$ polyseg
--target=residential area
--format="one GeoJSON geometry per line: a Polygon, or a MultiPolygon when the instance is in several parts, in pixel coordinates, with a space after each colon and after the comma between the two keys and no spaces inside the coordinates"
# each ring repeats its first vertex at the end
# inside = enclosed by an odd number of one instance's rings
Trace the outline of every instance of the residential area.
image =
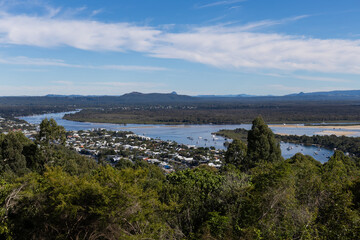
{"type": "Polygon", "coordinates": [[[224,151],[211,148],[198,147],[181,144],[171,141],[163,141],[159,139],[154,139],[144,136],[133,134],[132,132],[118,131],[108,131],[104,129],[94,129],[90,130],[71,131],[67,132],[66,146],[76,151],[80,154],[87,155],[100,161],[105,161],[114,165],[121,161],[128,161],[133,162],[137,160],[142,160],[159,166],[167,173],[180,169],[197,166],[201,164],[205,164],[217,168],[221,167],[224,151]]]}

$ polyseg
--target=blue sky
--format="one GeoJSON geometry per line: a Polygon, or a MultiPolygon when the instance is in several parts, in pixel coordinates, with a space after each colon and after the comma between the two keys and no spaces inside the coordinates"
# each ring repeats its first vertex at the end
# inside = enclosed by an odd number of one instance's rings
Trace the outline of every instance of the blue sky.
{"type": "Polygon", "coordinates": [[[183,0],[179,1],[165,0],[102,0],[51,1],[39,0],[0,0],[0,96],[63,94],[104,95],[119,95],[133,91],[146,92],[167,92],[176,91],[180,94],[228,94],[283,95],[287,93],[337,90],[360,89],[360,0],[274,0],[225,0],[197,1],[183,0]]]}

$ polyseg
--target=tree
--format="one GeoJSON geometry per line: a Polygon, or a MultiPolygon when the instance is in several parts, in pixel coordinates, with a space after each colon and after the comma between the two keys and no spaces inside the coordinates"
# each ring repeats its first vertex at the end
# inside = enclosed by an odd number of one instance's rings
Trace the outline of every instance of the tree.
{"type": "Polygon", "coordinates": [[[36,139],[38,144],[40,145],[40,149],[42,150],[43,156],[38,158],[40,159],[43,158],[42,162],[47,163],[49,162],[52,157],[53,159],[53,151],[54,145],[59,144],[64,145],[66,140],[66,132],[64,128],[64,127],[57,125],[56,121],[51,118],[49,121],[46,117],[40,124],[40,129],[39,134],[38,134],[36,139]]]}
{"type": "Polygon", "coordinates": [[[25,157],[22,153],[23,149],[23,145],[20,139],[19,138],[19,134],[12,132],[10,132],[10,133],[4,136],[2,141],[1,142],[0,154],[2,171],[9,171],[9,170],[15,173],[19,173],[21,171],[23,172],[26,168],[26,161],[25,157]]]}
{"type": "Polygon", "coordinates": [[[253,120],[252,124],[252,128],[248,134],[248,145],[247,156],[250,166],[254,166],[260,162],[275,162],[283,159],[281,155],[280,144],[276,140],[274,135],[270,128],[267,126],[261,116],[259,116],[253,120]]]}
{"type": "Polygon", "coordinates": [[[359,169],[357,169],[355,164],[350,158],[337,150],[327,163],[324,164],[323,169],[322,181],[323,181],[325,187],[317,218],[319,231],[321,235],[328,239],[360,239],[360,214],[354,207],[354,196],[352,191],[351,191],[359,178],[360,174],[359,169]]]}
{"type": "MultiPolygon", "coordinates": [[[[142,186],[147,182],[147,171],[142,169],[135,170],[130,168],[121,171],[109,166],[104,166],[91,173],[80,176],[73,176],[67,173],[60,167],[49,167],[42,175],[32,173],[22,178],[26,184],[22,189],[16,200],[13,200],[12,206],[9,210],[7,217],[14,239],[125,239],[173,239],[171,230],[159,213],[161,207],[156,190],[150,189],[144,190],[142,186]]],[[[2,227],[0,221],[0,237],[2,227]]]]}
{"type": "Polygon", "coordinates": [[[66,134],[65,130],[63,126],[59,126],[54,119],[51,118],[49,121],[46,117],[40,124],[40,129],[39,133],[37,137],[37,141],[42,145],[48,146],[55,143],[58,144],[64,144],[66,139],[66,134]]]}
{"type": "Polygon", "coordinates": [[[172,213],[173,215],[174,228],[179,228],[184,235],[196,235],[198,240],[200,237],[198,235],[205,222],[211,218],[210,212],[216,212],[221,206],[219,197],[220,195],[220,188],[224,180],[224,179],[216,170],[203,166],[201,166],[194,169],[187,169],[183,171],[179,171],[167,175],[167,186],[164,187],[164,191],[162,195],[162,201],[170,206],[174,204],[175,208],[172,213]]]}
{"type": "Polygon", "coordinates": [[[231,164],[237,167],[238,168],[243,168],[247,169],[247,164],[246,159],[247,149],[246,144],[239,140],[234,140],[229,146],[225,154],[225,163],[227,164],[231,164]]]}

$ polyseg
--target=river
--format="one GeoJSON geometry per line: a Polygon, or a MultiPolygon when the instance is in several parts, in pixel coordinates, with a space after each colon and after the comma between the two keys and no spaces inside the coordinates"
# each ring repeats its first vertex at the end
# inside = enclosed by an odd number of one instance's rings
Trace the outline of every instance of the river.
{"type": "MultiPolygon", "coordinates": [[[[208,147],[213,146],[218,149],[224,149],[224,142],[226,141],[223,137],[217,136],[213,136],[212,133],[224,129],[230,129],[243,128],[248,130],[251,129],[251,124],[225,125],[161,125],[139,124],[129,124],[125,125],[121,124],[96,123],[82,122],[78,122],[62,119],[65,114],[70,113],[75,113],[76,111],[72,112],[52,113],[47,114],[19,117],[21,119],[33,124],[38,124],[45,118],[52,118],[56,120],[58,124],[63,126],[67,130],[89,130],[97,128],[103,128],[108,130],[121,131],[131,131],[137,134],[159,139],[175,141],[179,143],[201,147],[208,147]]],[[[284,158],[290,158],[299,151],[305,155],[310,155],[322,163],[327,161],[329,157],[333,154],[332,150],[321,148],[320,149],[314,146],[306,146],[287,143],[281,143],[282,154],[284,158]]],[[[279,132],[297,135],[307,135],[311,136],[320,131],[319,129],[283,128],[271,127],[275,134],[279,132]]]]}

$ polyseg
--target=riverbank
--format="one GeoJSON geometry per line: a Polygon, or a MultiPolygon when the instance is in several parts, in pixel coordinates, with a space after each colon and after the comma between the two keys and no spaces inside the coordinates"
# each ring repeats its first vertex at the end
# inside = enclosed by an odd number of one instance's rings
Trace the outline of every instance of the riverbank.
{"type": "Polygon", "coordinates": [[[277,124],[270,124],[269,127],[284,128],[298,128],[317,129],[324,129],[343,130],[360,130],[360,125],[328,125],[324,126],[320,125],[314,125],[308,126],[310,125],[294,124],[281,124],[283,125],[277,124]]]}
{"type": "MultiPolygon", "coordinates": [[[[328,135],[345,136],[349,136],[349,137],[358,135],[360,130],[360,125],[328,125],[324,126],[320,125],[310,125],[290,124],[282,125],[273,124],[269,125],[270,128],[287,129],[318,129],[322,131],[317,131],[316,130],[315,135],[328,135]]],[[[283,135],[288,135],[287,133],[283,132],[282,133],[281,130],[276,134],[283,135]]]]}
{"type": "Polygon", "coordinates": [[[356,135],[357,133],[358,132],[350,131],[339,131],[323,130],[325,131],[316,132],[317,135],[335,135],[339,137],[340,136],[346,136],[350,137],[356,135]]]}

